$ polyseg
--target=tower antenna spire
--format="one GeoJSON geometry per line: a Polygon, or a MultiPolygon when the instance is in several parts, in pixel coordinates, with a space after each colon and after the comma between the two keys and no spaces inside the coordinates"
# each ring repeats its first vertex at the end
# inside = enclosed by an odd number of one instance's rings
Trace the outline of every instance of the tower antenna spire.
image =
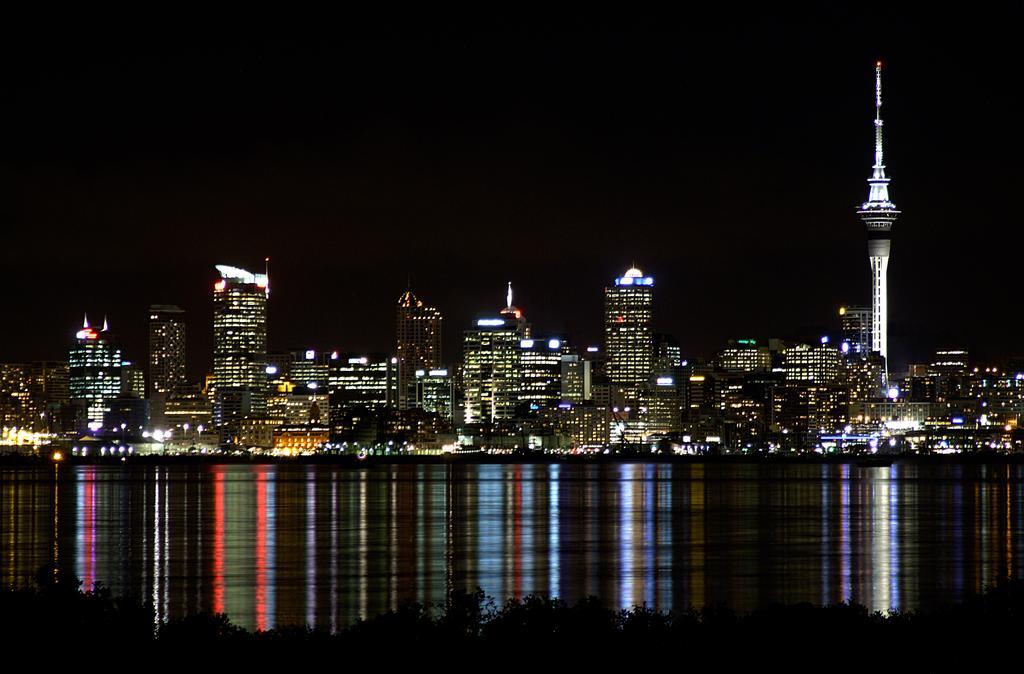
{"type": "Polygon", "coordinates": [[[882,69],[882,61],[876,61],[875,104],[875,157],[873,177],[876,179],[885,178],[884,171],[883,146],[883,137],[882,132],[883,122],[881,117],[882,95],[881,73],[882,69]]]}
{"type": "Polygon", "coordinates": [[[87,314],[86,312],[84,315],[83,325],[83,329],[87,329],[89,328],[89,324],[87,314]]]}
{"type": "Polygon", "coordinates": [[[512,286],[510,280],[507,287],[507,307],[512,307],[512,286]]]}

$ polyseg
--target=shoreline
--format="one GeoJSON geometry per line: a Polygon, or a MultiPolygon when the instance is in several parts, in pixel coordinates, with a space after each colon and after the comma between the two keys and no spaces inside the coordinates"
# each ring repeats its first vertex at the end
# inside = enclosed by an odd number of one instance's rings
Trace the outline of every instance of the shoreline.
{"type": "Polygon", "coordinates": [[[67,466],[192,465],[332,465],[349,468],[358,468],[385,465],[490,465],[513,464],[591,465],[638,464],[705,464],[800,465],[850,464],[859,467],[887,467],[896,463],[922,465],[1011,465],[1024,464],[1024,454],[992,453],[933,455],[908,454],[877,456],[841,456],[760,454],[693,455],[542,455],[536,456],[516,454],[501,455],[487,454],[401,456],[397,455],[357,457],[352,455],[319,455],[288,457],[257,455],[168,455],[150,454],[127,457],[88,457],[66,456],[57,464],[50,455],[0,454],[0,467],[63,465],[67,466]]]}

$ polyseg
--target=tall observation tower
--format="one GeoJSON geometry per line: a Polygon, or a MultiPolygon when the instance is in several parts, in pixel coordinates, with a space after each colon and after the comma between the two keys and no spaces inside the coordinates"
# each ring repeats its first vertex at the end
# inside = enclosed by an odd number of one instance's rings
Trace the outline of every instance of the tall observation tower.
{"type": "Polygon", "coordinates": [[[875,128],[875,149],[872,175],[868,180],[870,197],[861,206],[857,213],[865,224],[868,232],[868,249],[872,280],[872,312],[870,336],[870,350],[879,352],[883,357],[887,357],[887,269],[890,250],[890,234],[892,226],[900,213],[889,199],[888,186],[890,180],[886,177],[883,156],[883,143],[881,109],[881,62],[876,62],[875,128]]]}

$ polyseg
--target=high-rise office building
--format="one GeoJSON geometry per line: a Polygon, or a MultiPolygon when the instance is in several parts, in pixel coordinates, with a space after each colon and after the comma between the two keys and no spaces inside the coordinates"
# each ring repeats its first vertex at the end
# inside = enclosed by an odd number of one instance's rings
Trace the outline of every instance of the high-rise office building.
{"type": "Polygon", "coordinates": [[[329,399],[329,419],[332,437],[337,440],[350,434],[353,430],[352,423],[376,426],[383,411],[396,405],[397,399],[397,357],[381,353],[365,354],[341,354],[330,362],[328,379],[329,399]],[[358,417],[359,421],[354,421],[353,416],[358,417]]]}
{"type": "Polygon", "coordinates": [[[438,309],[424,304],[410,289],[399,297],[396,314],[396,356],[398,360],[399,397],[398,402],[399,409],[407,409],[415,405],[416,371],[421,370],[431,370],[441,368],[442,348],[442,316],[438,309]]]}
{"type": "Polygon", "coordinates": [[[841,347],[847,357],[855,357],[866,358],[871,351],[872,311],[870,307],[852,306],[844,306],[839,309],[841,328],[841,343],[849,346],[841,347]]]}
{"type": "Polygon", "coordinates": [[[187,377],[186,370],[186,330],[183,310],[174,305],[151,305],[149,309],[148,337],[149,341],[148,385],[150,395],[155,394],[171,395],[185,385],[187,377]]]}
{"type": "Polygon", "coordinates": [[[832,346],[826,338],[822,338],[821,342],[814,346],[802,344],[785,349],[783,353],[783,367],[787,384],[794,383],[819,384],[830,384],[836,382],[842,372],[840,351],[832,346]]]}
{"type": "Polygon", "coordinates": [[[38,432],[53,432],[59,430],[61,406],[68,402],[68,367],[66,362],[48,361],[39,361],[31,363],[0,363],[0,426],[38,432]]]}
{"type": "Polygon", "coordinates": [[[267,274],[254,274],[243,269],[222,265],[216,265],[221,277],[214,285],[214,363],[213,374],[214,424],[221,431],[224,441],[230,442],[238,436],[240,420],[248,416],[263,416],[266,408],[267,307],[269,291],[269,279],[267,274]]]}
{"type": "Polygon", "coordinates": [[[74,344],[69,352],[68,371],[68,391],[71,402],[84,408],[84,421],[91,426],[102,426],[104,414],[108,409],[108,401],[119,396],[122,388],[121,368],[122,364],[121,351],[113,342],[106,319],[101,330],[91,327],[86,316],[82,329],[76,332],[74,344]]]}
{"type": "Polygon", "coordinates": [[[562,357],[568,353],[568,343],[564,337],[550,337],[548,338],[525,338],[520,340],[518,357],[520,372],[519,395],[520,405],[529,411],[535,412],[541,409],[554,406],[561,400],[562,380],[562,357]]]}
{"type": "Polygon", "coordinates": [[[759,344],[756,339],[743,339],[731,340],[726,348],[716,355],[715,364],[718,369],[724,372],[737,374],[744,373],[761,373],[771,370],[772,364],[772,354],[768,345],[763,343],[759,344]]]}
{"type": "Polygon", "coordinates": [[[561,398],[565,401],[578,403],[592,399],[592,388],[593,376],[592,361],[574,353],[561,355],[561,398]]]}
{"type": "Polygon", "coordinates": [[[888,189],[890,180],[886,175],[884,166],[881,108],[881,61],[876,66],[875,97],[875,148],[872,175],[869,179],[869,197],[857,212],[868,230],[868,250],[872,277],[871,282],[872,293],[870,350],[879,352],[883,358],[887,358],[887,325],[888,321],[887,286],[887,268],[890,251],[890,231],[900,212],[890,200],[888,189]]]}
{"type": "Polygon", "coordinates": [[[141,399],[146,398],[146,384],[145,375],[142,368],[138,365],[130,361],[124,360],[121,365],[121,395],[141,399]]]}
{"type": "Polygon", "coordinates": [[[431,370],[419,370],[415,373],[416,379],[416,404],[419,409],[437,415],[449,424],[453,421],[454,403],[454,392],[453,381],[448,369],[439,368],[431,370]]]}
{"type": "MultiPolygon", "coordinates": [[[[293,351],[287,354],[287,363],[276,366],[284,368],[283,376],[298,386],[306,387],[314,391],[318,390],[327,391],[329,382],[330,366],[341,357],[337,352],[318,351],[314,349],[306,349],[298,351],[293,351]]],[[[268,370],[268,375],[275,374],[268,370]]],[[[268,369],[270,364],[268,359],[268,369]]]]}
{"type": "Polygon", "coordinates": [[[332,410],[348,410],[358,408],[370,410],[379,410],[396,405],[397,393],[397,358],[382,353],[361,354],[340,354],[338,358],[330,361],[328,380],[330,400],[332,410]]]}
{"type": "Polygon", "coordinates": [[[519,401],[520,379],[520,345],[523,340],[530,338],[529,326],[525,321],[522,311],[513,305],[510,286],[508,291],[507,306],[499,312],[499,316],[478,318],[475,328],[464,332],[463,354],[464,420],[466,424],[488,423],[513,418],[519,401]]]}
{"type": "Polygon", "coordinates": [[[969,383],[970,367],[969,352],[965,349],[951,349],[947,348],[936,350],[932,362],[928,368],[928,373],[934,376],[936,381],[936,392],[939,400],[948,400],[966,397],[969,383]]]}
{"type": "Polygon", "coordinates": [[[605,350],[607,361],[607,375],[611,384],[623,390],[627,399],[635,399],[642,388],[647,385],[652,373],[653,359],[652,308],[654,279],[633,266],[621,277],[615,279],[615,285],[605,288],[604,312],[605,350]]]}

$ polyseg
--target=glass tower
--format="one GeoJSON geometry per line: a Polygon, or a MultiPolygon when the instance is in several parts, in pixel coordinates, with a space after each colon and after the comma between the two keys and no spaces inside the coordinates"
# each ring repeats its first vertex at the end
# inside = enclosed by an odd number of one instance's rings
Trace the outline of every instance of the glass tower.
{"type": "Polygon", "coordinates": [[[415,406],[416,394],[416,371],[421,370],[433,370],[441,367],[442,329],[442,316],[438,309],[425,305],[410,289],[399,298],[396,315],[396,355],[398,359],[398,403],[400,409],[407,409],[415,406]]]}
{"type": "Polygon", "coordinates": [[[186,384],[186,363],[185,359],[186,333],[183,310],[174,305],[151,305],[149,311],[149,380],[150,394],[172,394],[186,384]]]}
{"type": "Polygon", "coordinates": [[[648,382],[652,373],[653,360],[652,305],[654,279],[633,266],[621,277],[615,279],[614,286],[605,288],[604,315],[605,346],[608,380],[625,393],[627,399],[636,399],[639,392],[648,382]]]}
{"type": "Polygon", "coordinates": [[[106,320],[101,330],[90,327],[86,316],[81,330],[77,331],[74,344],[69,352],[68,373],[68,391],[70,400],[86,407],[87,421],[90,427],[102,425],[104,413],[108,410],[107,401],[120,395],[122,386],[121,368],[122,364],[121,350],[113,344],[106,320]]]}
{"type": "Polygon", "coordinates": [[[269,292],[268,274],[254,274],[242,269],[221,265],[216,265],[221,277],[214,285],[214,360],[213,375],[214,423],[221,431],[223,441],[230,442],[238,435],[239,423],[246,416],[263,416],[266,408],[267,303],[269,292]]]}

